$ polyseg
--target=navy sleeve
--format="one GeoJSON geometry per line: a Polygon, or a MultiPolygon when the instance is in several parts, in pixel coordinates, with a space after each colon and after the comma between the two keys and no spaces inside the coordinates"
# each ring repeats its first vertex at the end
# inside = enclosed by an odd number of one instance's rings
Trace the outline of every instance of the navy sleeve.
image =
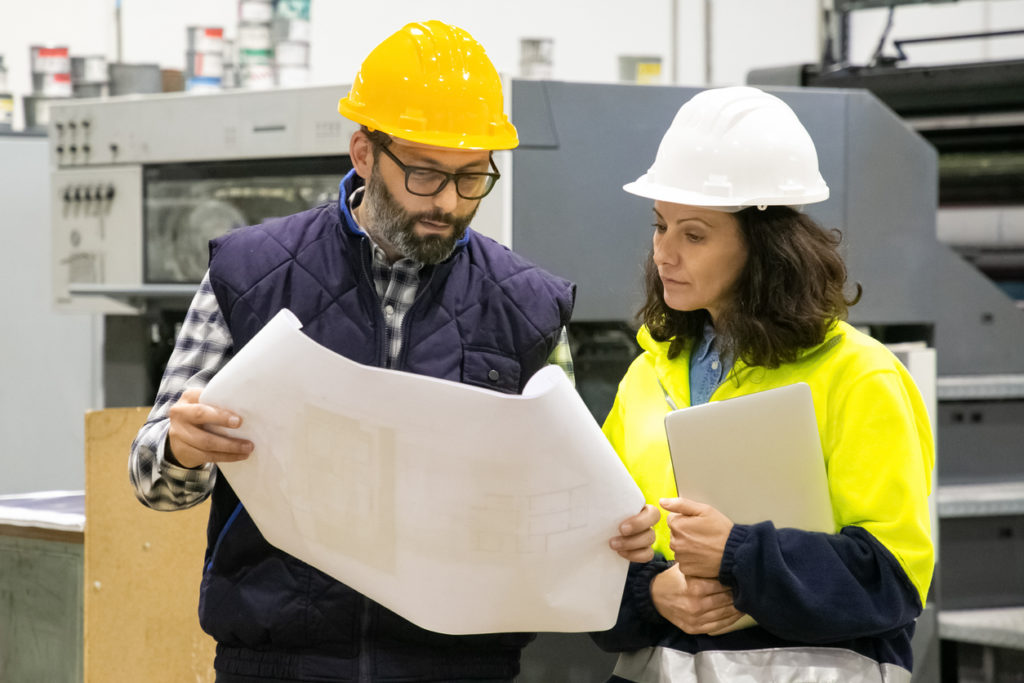
{"type": "Polygon", "coordinates": [[[753,525],[735,525],[726,544],[719,580],[733,590],[735,607],[756,619],[760,626],[779,637],[814,644],[887,634],[902,628],[913,621],[922,612],[918,593],[893,555],[867,531],[857,526],[844,527],[839,534],[817,533],[788,528],[776,529],[770,521],[753,525]]]}
{"type": "Polygon", "coordinates": [[[657,644],[665,634],[676,628],[658,613],[653,603],[650,592],[651,583],[656,576],[673,564],[664,560],[660,554],[656,554],[655,559],[647,563],[630,563],[616,625],[608,631],[591,633],[591,637],[601,649],[610,652],[632,651],[657,644]]]}

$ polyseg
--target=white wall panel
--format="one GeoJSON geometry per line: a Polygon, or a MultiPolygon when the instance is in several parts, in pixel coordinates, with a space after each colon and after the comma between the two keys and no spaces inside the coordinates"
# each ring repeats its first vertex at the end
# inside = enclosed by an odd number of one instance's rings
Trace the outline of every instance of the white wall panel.
{"type": "Polygon", "coordinates": [[[755,3],[748,0],[716,0],[713,4],[712,60],[711,81],[712,85],[736,85],[745,83],[747,72],[753,68],[815,62],[819,61],[818,0],[761,0],[755,3]]]}
{"type": "Polygon", "coordinates": [[[51,269],[50,184],[48,163],[49,143],[45,138],[0,136],[0,205],[3,211],[0,232],[0,285],[5,293],[0,329],[0,377],[4,383],[0,393],[0,494],[57,489],[84,489],[84,412],[103,407],[98,372],[101,328],[98,316],[58,313],[52,307],[51,269]]]}

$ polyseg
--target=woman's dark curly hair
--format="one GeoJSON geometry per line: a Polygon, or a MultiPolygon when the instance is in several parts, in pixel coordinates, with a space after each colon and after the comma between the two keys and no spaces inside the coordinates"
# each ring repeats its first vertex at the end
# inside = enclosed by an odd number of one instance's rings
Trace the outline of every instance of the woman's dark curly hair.
{"type": "MultiPolygon", "coordinates": [[[[748,260],[740,275],[732,304],[720,313],[715,323],[716,332],[723,345],[719,352],[727,353],[749,365],[773,368],[796,359],[802,350],[821,343],[833,321],[846,318],[848,308],[859,301],[863,289],[857,282],[854,297],[847,299],[844,291],[848,272],[838,250],[842,234],[837,230],[826,230],[807,215],[784,206],[771,206],[764,210],[750,207],[735,214],[748,252],[748,260]]],[[[663,287],[651,252],[645,268],[646,302],[637,315],[656,341],[670,341],[669,357],[674,358],[693,340],[700,339],[709,316],[707,310],[679,311],[669,308],[664,299],[663,287]]]]}

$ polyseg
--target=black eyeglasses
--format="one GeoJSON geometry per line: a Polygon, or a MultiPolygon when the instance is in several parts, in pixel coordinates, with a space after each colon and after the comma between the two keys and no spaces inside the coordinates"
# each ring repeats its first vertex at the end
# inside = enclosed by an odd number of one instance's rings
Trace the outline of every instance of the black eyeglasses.
{"type": "Polygon", "coordinates": [[[483,198],[492,190],[500,175],[492,157],[490,163],[493,173],[470,172],[451,173],[427,167],[406,165],[391,152],[386,145],[380,144],[379,148],[405,173],[405,187],[411,194],[419,196],[434,196],[443,190],[450,181],[454,181],[457,194],[464,199],[471,200],[483,198]]]}

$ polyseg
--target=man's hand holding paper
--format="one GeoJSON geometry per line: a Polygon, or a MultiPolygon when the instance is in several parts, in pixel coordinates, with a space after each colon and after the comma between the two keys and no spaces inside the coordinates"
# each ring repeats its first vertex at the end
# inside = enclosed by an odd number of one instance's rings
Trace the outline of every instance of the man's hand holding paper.
{"type": "Polygon", "coordinates": [[[231,430],[237,429],[241,424],[241,418],[229,411],[199,402],[200,389],[189,389],[184,392],[180,398],[169,410],[169,425],[167,441],[173,461],[186,468],[197,468],[208,463],[235,462],[247,458],[252,451],[253,445],[250,441],[236,438],[209,430],[207,426],[231,430]]]}

